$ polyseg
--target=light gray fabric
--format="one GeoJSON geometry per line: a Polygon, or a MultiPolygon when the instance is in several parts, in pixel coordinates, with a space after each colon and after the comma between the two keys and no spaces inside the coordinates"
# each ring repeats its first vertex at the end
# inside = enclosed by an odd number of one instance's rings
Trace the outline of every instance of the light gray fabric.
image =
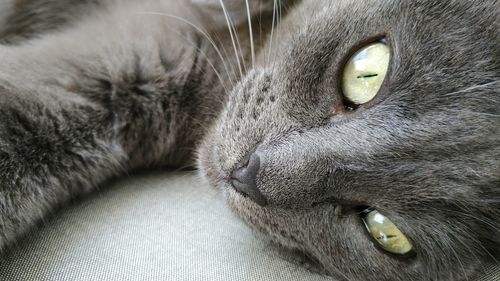
{"type": "MultiPolygon", "coordinates": [[[[331,279],[310,272],[288,261],[289,257],[278,251],[265,238],[254,233],[230,213],[225,206],[219,193],[200,182],[192,173],[156,173],[131,177],[117,182],[111,186],[63,210],[39,229],[30,235],[0,261],[0,280],[4,281],[80,281],[104,280],[108,281],[151,280],[181,281],[214,280],[245,280],[327,281],[331,279]]],[[[499,270],[492,269],[487,278],[479,281],[499,281],[499,270]]]]}
{"type": "Polygon", "coordinates": [[[0,280],[17,281],[45,280],[56,281],[80,280],[84,281],[173,280],[177,281],[188,280],[280,280],[323,281],[327,279],[307,271],[288,262],[262,237],[256,235],[227,209],[218,192],[200,182],[195,175],[188,173],[158,173],[149,175],[135,176],[115,183],[109,188],[103,189],[97,194],[61,211],[52,219],[26,239],[0,263],[0,280]]]}

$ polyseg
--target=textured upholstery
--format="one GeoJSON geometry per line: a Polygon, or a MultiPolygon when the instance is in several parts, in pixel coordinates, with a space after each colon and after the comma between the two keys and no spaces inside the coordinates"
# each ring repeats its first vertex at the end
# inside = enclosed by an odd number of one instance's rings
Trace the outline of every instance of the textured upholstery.
{"type": "MultiPolygon", "coordinates": [[[[288,256],[274,247],[263,237],[254,233],[233,216],[223,203],[219,193],[202,183],[192,173],[158,173],[131,177],[114,183],[109,187],[64,209],[25,239],[0,260],[0,281],[15,281],[48,280],[53,281],[80,280],[84,281],[103,280],[109,281],[148,280],[190,280],[248,280],[325,281],[330,279],[307,271],[291,262],[288,256]]],[[[500,280],[498,271],[490,273],[485,281],[500,280]]]]}

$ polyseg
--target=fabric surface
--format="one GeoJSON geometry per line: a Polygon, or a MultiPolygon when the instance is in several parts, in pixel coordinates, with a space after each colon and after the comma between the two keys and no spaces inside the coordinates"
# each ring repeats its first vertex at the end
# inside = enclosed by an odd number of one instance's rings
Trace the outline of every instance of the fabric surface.
{"type": "Polygon", "coordinates": [[[0,261],[0,281],[86,281],[173,280],[177,281],[216,280],[283,280],[322,281],[327,279],[307,271],[287,261],[264,239],[255,234],[226,208],[219,192],[201,183],[193,173],[157,173],[132,177],[117,182],[97,193],[63,210],[28,237],[0,261]]]}
{"type": "MultiPolygon", "coordinates": [[[[279,251],[263,237],[254,233],[231,213],[226,207],[217,191],[203,184],[191,173],[154,173],[130,177],[114,183],[109,187],[64,209],[22,241],[4,257],[0,261],[0,280],[4,281],[98,281],[173,280],[177,281],[218,280],[247,280],[326,281],[331,279],[308,271],[292,262],[292,258],[279,251]]],[[[499,281],[500,271],[492,268],[487,278],[479,281],[499,281]]]]}

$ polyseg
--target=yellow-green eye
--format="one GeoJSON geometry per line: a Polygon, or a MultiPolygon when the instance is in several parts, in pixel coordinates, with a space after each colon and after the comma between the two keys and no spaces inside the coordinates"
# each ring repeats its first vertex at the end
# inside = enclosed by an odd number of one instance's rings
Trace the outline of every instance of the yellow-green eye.
{"type": "Polygon", "coordinates": [[[411,243],[403,233],[397,228],[395,224],[391,222],[388,218],[381,214],[377,211],[371,211],[364,216],[363,221],[369,233],[372,237],[380,246],[384,250],[390,253],[398,255],[407,255],[413,252],[413,247],[411,243]]]}
{"type": "Polygon", "coordinates": [[[369,102],[376,96],[384,80],[388,70],[390,59],[390,48],[384,43],[378,42],[376,43],[372,43],[358,51],[348,60],[344,68],[342,80],[342,88],[345,99],[352,104],[359,105],[369,102]]]}

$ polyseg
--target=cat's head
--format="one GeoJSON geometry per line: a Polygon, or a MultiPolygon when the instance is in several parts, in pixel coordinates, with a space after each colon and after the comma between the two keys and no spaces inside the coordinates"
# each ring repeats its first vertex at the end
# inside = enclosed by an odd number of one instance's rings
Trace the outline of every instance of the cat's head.
{"type": "Polygon", "coordinates": [[[332,275],[349,280],[464,280],[499,249],[500,241],[500,108],[499,75],[500,71],[499,20],[497,2],[493,0],[427,1],[318,1],[304,1],[284,22],[273,44],[271,55],[263,51],[263,64],[252,71],[231,93],[227,105],[200,148],[200,167],[208,179],[223,191],[232,209],[251,226],[269,235],[280,244],[303,251],[316,260],[332,275]],[[374,74],[384,77],[382,85],[355,79],[378,79],[374,74]],[[363,68],[362,64],[368,65],[368,73],[355,72],[363,68]],[[382,48],[373,52],[367,49],[374,46],[382,48]],[[377,242],[385,234],[385,240],[377,242]]]}

